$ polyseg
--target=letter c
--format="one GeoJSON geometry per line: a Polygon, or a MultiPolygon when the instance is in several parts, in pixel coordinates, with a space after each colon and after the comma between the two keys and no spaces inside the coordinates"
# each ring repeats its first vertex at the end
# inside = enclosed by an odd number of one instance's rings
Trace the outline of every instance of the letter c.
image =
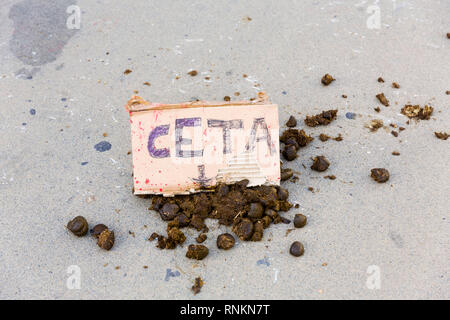
{"type": "Polygon", "coordinates": [[[161,136],[168,135],[170,125],[161,125],[152,130],[149,136],[148,143],[148,150],[151,157],[156,158],[165,158],[170,156],[170,150],[167,148],[163,148],[157,149],[154,144],[156,139],[161,136]]]}

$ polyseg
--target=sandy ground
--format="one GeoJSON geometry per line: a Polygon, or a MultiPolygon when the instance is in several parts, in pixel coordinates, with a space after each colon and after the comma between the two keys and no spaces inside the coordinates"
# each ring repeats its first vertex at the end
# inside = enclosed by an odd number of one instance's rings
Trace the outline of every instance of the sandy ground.
{"type": "MultiPolygon", "coordinates": [[[[317,1],[152,1],[64,0],[50,6],[45,0],[3,0],[0,9],[0,194],[0,299],[97,299],[101,298],[162,299],[175,298],[212,299],[331,299],[450,298],[449,265],[449,142],[435,138],[433,131],[449,131],[450,75],[450,40],[445,37],[450,30],[449,1],[317,1]],[[218,252],[214,236],[226,228],[209,222],[212,231],[206,243],[211,249],[208,258],[197,263],[184,257],[185,248],[163,252],[146,240],[153,231],[164,232],[165,224],[153,213],[148,211],[149,201],[131,196],[131,169],[129,120],[123,106],[135,90],[152,102],[178,102],[197,98],[212,100],[239,92],[243,98],[254,97],[262,89],[280,106],[281,124],[293,113],[300,119],[328,108],[339,108],[338,120],[327,127],[306,129],[313,135],[342,133],[344,141],[314,142],[302,151],[299,159],[286,165],[300,172],[299,182],[284,185],[301,208],[289,211],[289,218],[299,211],[309,216],[309,225],[286,236],[287,225],[271,226],[261,243],[240,243],[230,252],[218,252]],[[68,220],[77,215],[84,215],[92,224],[103,222],[116,231],[116,244],[110,252],[102,251],[91,237],[77,239],[64,228],[68,220]],[[436,108],[431,120],[408,124],[399,109],[408,102],[422,105],[428,103],[436,108]],[[407,128],[396,138],[383,128],[373,134],[363,125],[375,118],[407,128]],[[324,174],[310,171],[311,156],[323,154],[333,163],[324,174]],[[387,184],[377,184],[368,177],[372,167],[388,167],[392,176],[387,184]],[[305,243],[305,255],[297,259],[288,254],[289,244],[296,239],[305,243]],[[206,281],[201,293],[194,297],[190,289],[197,275],[206,281]],[[76,29],[76,22],[66,10],[71,4],[80,7],[81,25],[76,29]],[[324,88],[319,80],[327,71],[338,80],[324,88]],[[382,107],[374,96],[384,91],[392,106],[382,107]],[[67,280],[81,273],[80,290],[67,285],[67,280]],[[99,152],[93,146],[104,140],[112,144],[109,151],[99,152]],[[197,78],[186,75],[191,68],[199,71],[197,78]],[[336,174],[337,180],[322,179],[325,174],[336,174]],[[392,80],[401,84],[401,89],[391,89],[392,80]],[[380,75],[387,81],[383,85],[376,81],[380,75]],[[399,151],[401,156],[391,156],[392,151],[399,151]],[[381,106],[379,115],[372,109],[381,106]],[[123,75],[125,68],[133,72],[123,75]]],[[[188,244],[193,242],[197,232],[188,231],[188,244]]]]}

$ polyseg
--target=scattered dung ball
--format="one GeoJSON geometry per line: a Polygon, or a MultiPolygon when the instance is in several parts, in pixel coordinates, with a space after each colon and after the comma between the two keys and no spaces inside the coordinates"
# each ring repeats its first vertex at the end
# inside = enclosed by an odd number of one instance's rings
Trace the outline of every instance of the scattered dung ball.
{"type": "Polygon", "coordinates": [[[235,246],[235,241],[234,237],[230,234],[229,233],[226,233],[219,235],[217,239],[217,246],[219,249],[228,250],[235,246]]]}
{"type": "Polygon", "coordinates": [[[375,169],[371,169],[371,176],[375,181],[379,183],[383,183],[389,180],[390,175],[388,170],[383,168],[373,168],[375,169]]]}
{"type": "Polygon", "coordinates": [[[186,253],[186,257],[191,259],[200,260],[204,259],[208,254],[209,253],[209,249],[206,246],[202,245],[195,245],[191,244],[191,246],[190,244],[186,253]]]}
{"type": "Polygon", "coordinates": [[[296,257],[302,256],[304,253],[304,247],[302,243],[298,241],[296,241],[292,243],[289,251],[291,255],[295,256],[296,257]]]}
{"type": "Polygon", "coordinates": [[[294,218],[294,226],[297,228],[301,228],[305,226],[307,222],[307,217],[305,215],[301,214],[296,214],[294,218]]]}
{"type": "Polygon", "coordinates": [[[333,82],[334,81],[336,80],[328,73],[326,74],[322,77],[321,82],[323,85],[327,86],[333,82]]]}
{"type": "Polygon", "coordinates": [[[96,238],[98,238],[102,232],[109,228],[106,225],[102,224],[96,224],[90,231],[91,235],[95,237],[96,238]]]}
{"type": "Polygon", "coordinates": [[[88,231],[88,224],[87,220],[83,217],[81,216],[77,216],[67,224],[67,229],[77,236],[80,237],[85,236],[88,231]]]}
{"type": "Polygon", "coordinates": [[[115,240],[114,231],[110,231],[107,229],[105,229],[99,236],[98,238],[97,245],[101,248],[108,251],[113,247],[115,240]]]}
{"type": "Polygon", "coordinates": [[[286,126],[289,127],[295,127],[297,125],[297,121],[295,117],[291,115],[287,122],[286,121],[286,126]]]}
{"type": "Polygon", "coordinates": [[[311,167],[312,170],[320,172],[324,171],[329,168],[330,162],[323,156],[317,156],[313,159],[313,163],[311,167]]]}

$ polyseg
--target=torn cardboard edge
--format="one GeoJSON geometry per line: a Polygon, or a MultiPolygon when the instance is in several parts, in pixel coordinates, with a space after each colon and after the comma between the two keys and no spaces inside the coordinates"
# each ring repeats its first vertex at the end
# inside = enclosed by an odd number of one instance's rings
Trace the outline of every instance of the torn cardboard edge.
{"type": "Polygon", "coordinates": [[[197,101],[174,104],[151,103],[138,96],[133,96],[126,106],[130,116],[132,143],[134,183],[134,194],[156,194],[169,196],[211,191],[219,183],[231,184],[246,179],[250,180],[248,186],[271,185],[280,185],[280,171],[278,106],[270,103],[262,91],[254,101],[220,102],[197,101]],[[201,139],[200,148],[197,140],[201,139]],[[223,108],[228,108],[225,113],[223,108]]]}
{"type": "Polygon", "coordinates": [[[176,109],[207,107],[221,107],[249,105],[261,105],[270,103],[267,95],[263,92],[259,92],[258,96],[255,100],[249,101],[231,101],[227,102],[207,101],[193,101],[175,104],[165,104],[148,102],[141,97],[136,95],[132,96],[125,107],[130,113],[144,111],[176,109]]]}

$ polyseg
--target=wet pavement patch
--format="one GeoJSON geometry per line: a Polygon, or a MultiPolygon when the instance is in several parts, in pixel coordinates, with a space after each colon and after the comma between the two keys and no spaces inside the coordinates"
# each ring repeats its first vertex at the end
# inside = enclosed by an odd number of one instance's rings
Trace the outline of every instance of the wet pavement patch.
{"type": "Polygon", "coordinates": [[[104,152],[110,150],[112,146],[111,145],[109,142],[105,141],[102,141],[98,143],[93,147],[98,151],[100,152],[104,152]]]}
{"type": "Polygon", "coordinates": [[[270,263],[268,258],[266,257],[263,259],[258,260],[256,264],[259,265],[270,266],[270,263]]]}
{"type": "MultiPolygon", "coordinates": [[[[78,30],[67,28],[67,20],[71,14],[66,12],[69,6],[76,4],[75,0],[63,0],[51,2],[44,0],[24,0],[13,5],[9,12],[9,18],[12,20],[14,29],[9,45],[11,52],[26,65],[35,66],[40,66],[55,61],[68,41],[78,30]]],[[[39,70],[34,68],[30,71],[23,69],[18,73],[26,79],[32,79],[32,75],[39,70]]]]}
{"type": "Polygon", "coordinates": [[[169,267],[167,270],[166,268],[166,275],[164,280],[168,282],[171,277],[176,277],[180,276],[180,272],[176,270],[173,273],[172,271],[169,267]]]}
{"type": "Polygon", "coordinates": [[[345,115],[347,119],[351,119],[352,120],[356,118],[356,114],[352,112],[347,112],[345,115]]]}

